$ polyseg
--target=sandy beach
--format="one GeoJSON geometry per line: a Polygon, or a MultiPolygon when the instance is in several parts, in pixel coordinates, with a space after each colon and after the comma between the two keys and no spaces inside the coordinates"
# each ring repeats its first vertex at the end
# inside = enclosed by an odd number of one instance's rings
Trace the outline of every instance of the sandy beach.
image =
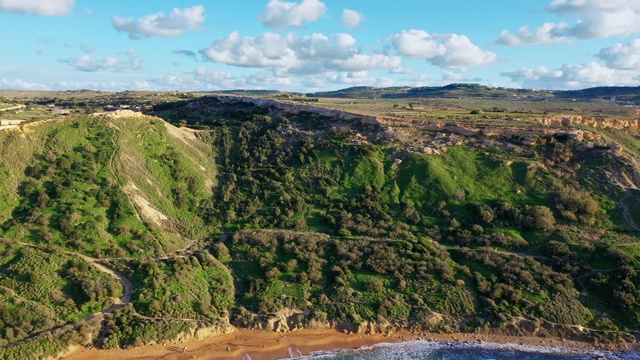
{"type": "Polygon", "coordinates": [[[417,340],[429,340],[450,343],[474,343],[487,342],[537,346],[570,348],[587,351],[595,351],[596,347],[592,344],[554,339],[522,337],[493,336],[470,334],[429,334],[421,336],[404,332],[393,333],[387,336],[383,334],[366,335],[356,334],[346,334],[330,329],[314,329],[300,330],[284,334],[264,331],[238,329],[234,332],[203,340],[149,346],[125,350],[121,349],[104,350],[79,348],[63,359],[75,360],[152,359],[180,360],[191,359],[249,359],[257,360],[280,359],[308,355],[313,352],[322,351],[333,351],[358,348],[381,343],[390,343],[417,340]]]}

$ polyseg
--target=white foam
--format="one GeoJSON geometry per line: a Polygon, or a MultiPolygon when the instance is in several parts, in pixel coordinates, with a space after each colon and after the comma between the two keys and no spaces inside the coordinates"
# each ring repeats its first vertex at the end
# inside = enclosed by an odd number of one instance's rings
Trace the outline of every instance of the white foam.
{"type": "Polygon", "coordinates": [[[475,350],[480,351],[485,350],[516,354],[520,352],[535,356],[535,354],[556,355],[562,355],[579,359],[635,360],[640,360],[640,354],[631,353],[625,354],[615,353],[607,351],[582,351],[567,347],[557,346],[524,345],[514,344],[509,344],[486,342],[481,343],[459,344],[445,343],[422,340],[397,343],[380,343],[372,346],[368,346],[354,350],[350,349],[341,350],[336,352],[325,352],[327,351],[314,352],[307,356],[301,356],[295,359],[332,359],[341,354],[346,354],[363,355],[375,348],[375,358],[372,353],[372,359],[385,359],[394,360],[421,359],[436,351],[450,348],[460,350],[475,350]]]}

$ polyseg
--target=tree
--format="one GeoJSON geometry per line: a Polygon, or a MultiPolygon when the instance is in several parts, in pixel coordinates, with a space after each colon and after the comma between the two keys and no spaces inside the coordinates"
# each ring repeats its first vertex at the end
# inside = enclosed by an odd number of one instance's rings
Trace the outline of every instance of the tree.
{"type": "Polygon", "coordinates": [[[530,215],[532,219],[532,227],[537,229],[546,230],[551,230],[555,225],[555,220],[554,216],[552,212],[548,207],[544,206],[535,206],[528,210],[528,215],[530,215]]]}

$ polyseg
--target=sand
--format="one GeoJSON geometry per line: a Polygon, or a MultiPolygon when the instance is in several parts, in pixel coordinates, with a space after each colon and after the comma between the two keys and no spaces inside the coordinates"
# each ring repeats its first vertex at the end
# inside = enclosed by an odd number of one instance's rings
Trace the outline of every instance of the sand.
{"type": "Polygon", "coordinates": [[[316,330],[312,329],[299,330],[285,334],[265,331],[238,329],[234,332],[203,340],[149,346],[125,350],[121,349],[104,350],[79,348],[63,359],[74,360],[153,359],[174,360],[197,359],[248,359],[247,355],[254,360],[278,359],[308,355],[312,352],[359,348],[380,343],[390,343],[422,339],[450,343],[474,343],[487,342],[569,348],[584,351],[595,351],[593,344],[542,338],[495,336],[468,334],[435,334],[417,335],[404,332],[393,333],[389,335],[381,334],[368,335],[354,334],[345,334],[335,330],[327,329],[316,330]]]}

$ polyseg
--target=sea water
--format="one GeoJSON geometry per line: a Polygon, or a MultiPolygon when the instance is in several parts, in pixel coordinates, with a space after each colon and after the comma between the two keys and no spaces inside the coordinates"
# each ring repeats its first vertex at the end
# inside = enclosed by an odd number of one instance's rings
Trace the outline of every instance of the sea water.
{"type": "Polygon", "coordinates": [[[420,340],[411,342],[378,344],[371,347],[328,353],[316,353],[303,357],[292,356],[289,358],[320,360],[330,360],[334,359],[345,360],[570,360],[640,360],[640,354],[623,354],[601,351],[580,351],[567,348],[503,344],[491,343],[455,345],[420,340]]]}

